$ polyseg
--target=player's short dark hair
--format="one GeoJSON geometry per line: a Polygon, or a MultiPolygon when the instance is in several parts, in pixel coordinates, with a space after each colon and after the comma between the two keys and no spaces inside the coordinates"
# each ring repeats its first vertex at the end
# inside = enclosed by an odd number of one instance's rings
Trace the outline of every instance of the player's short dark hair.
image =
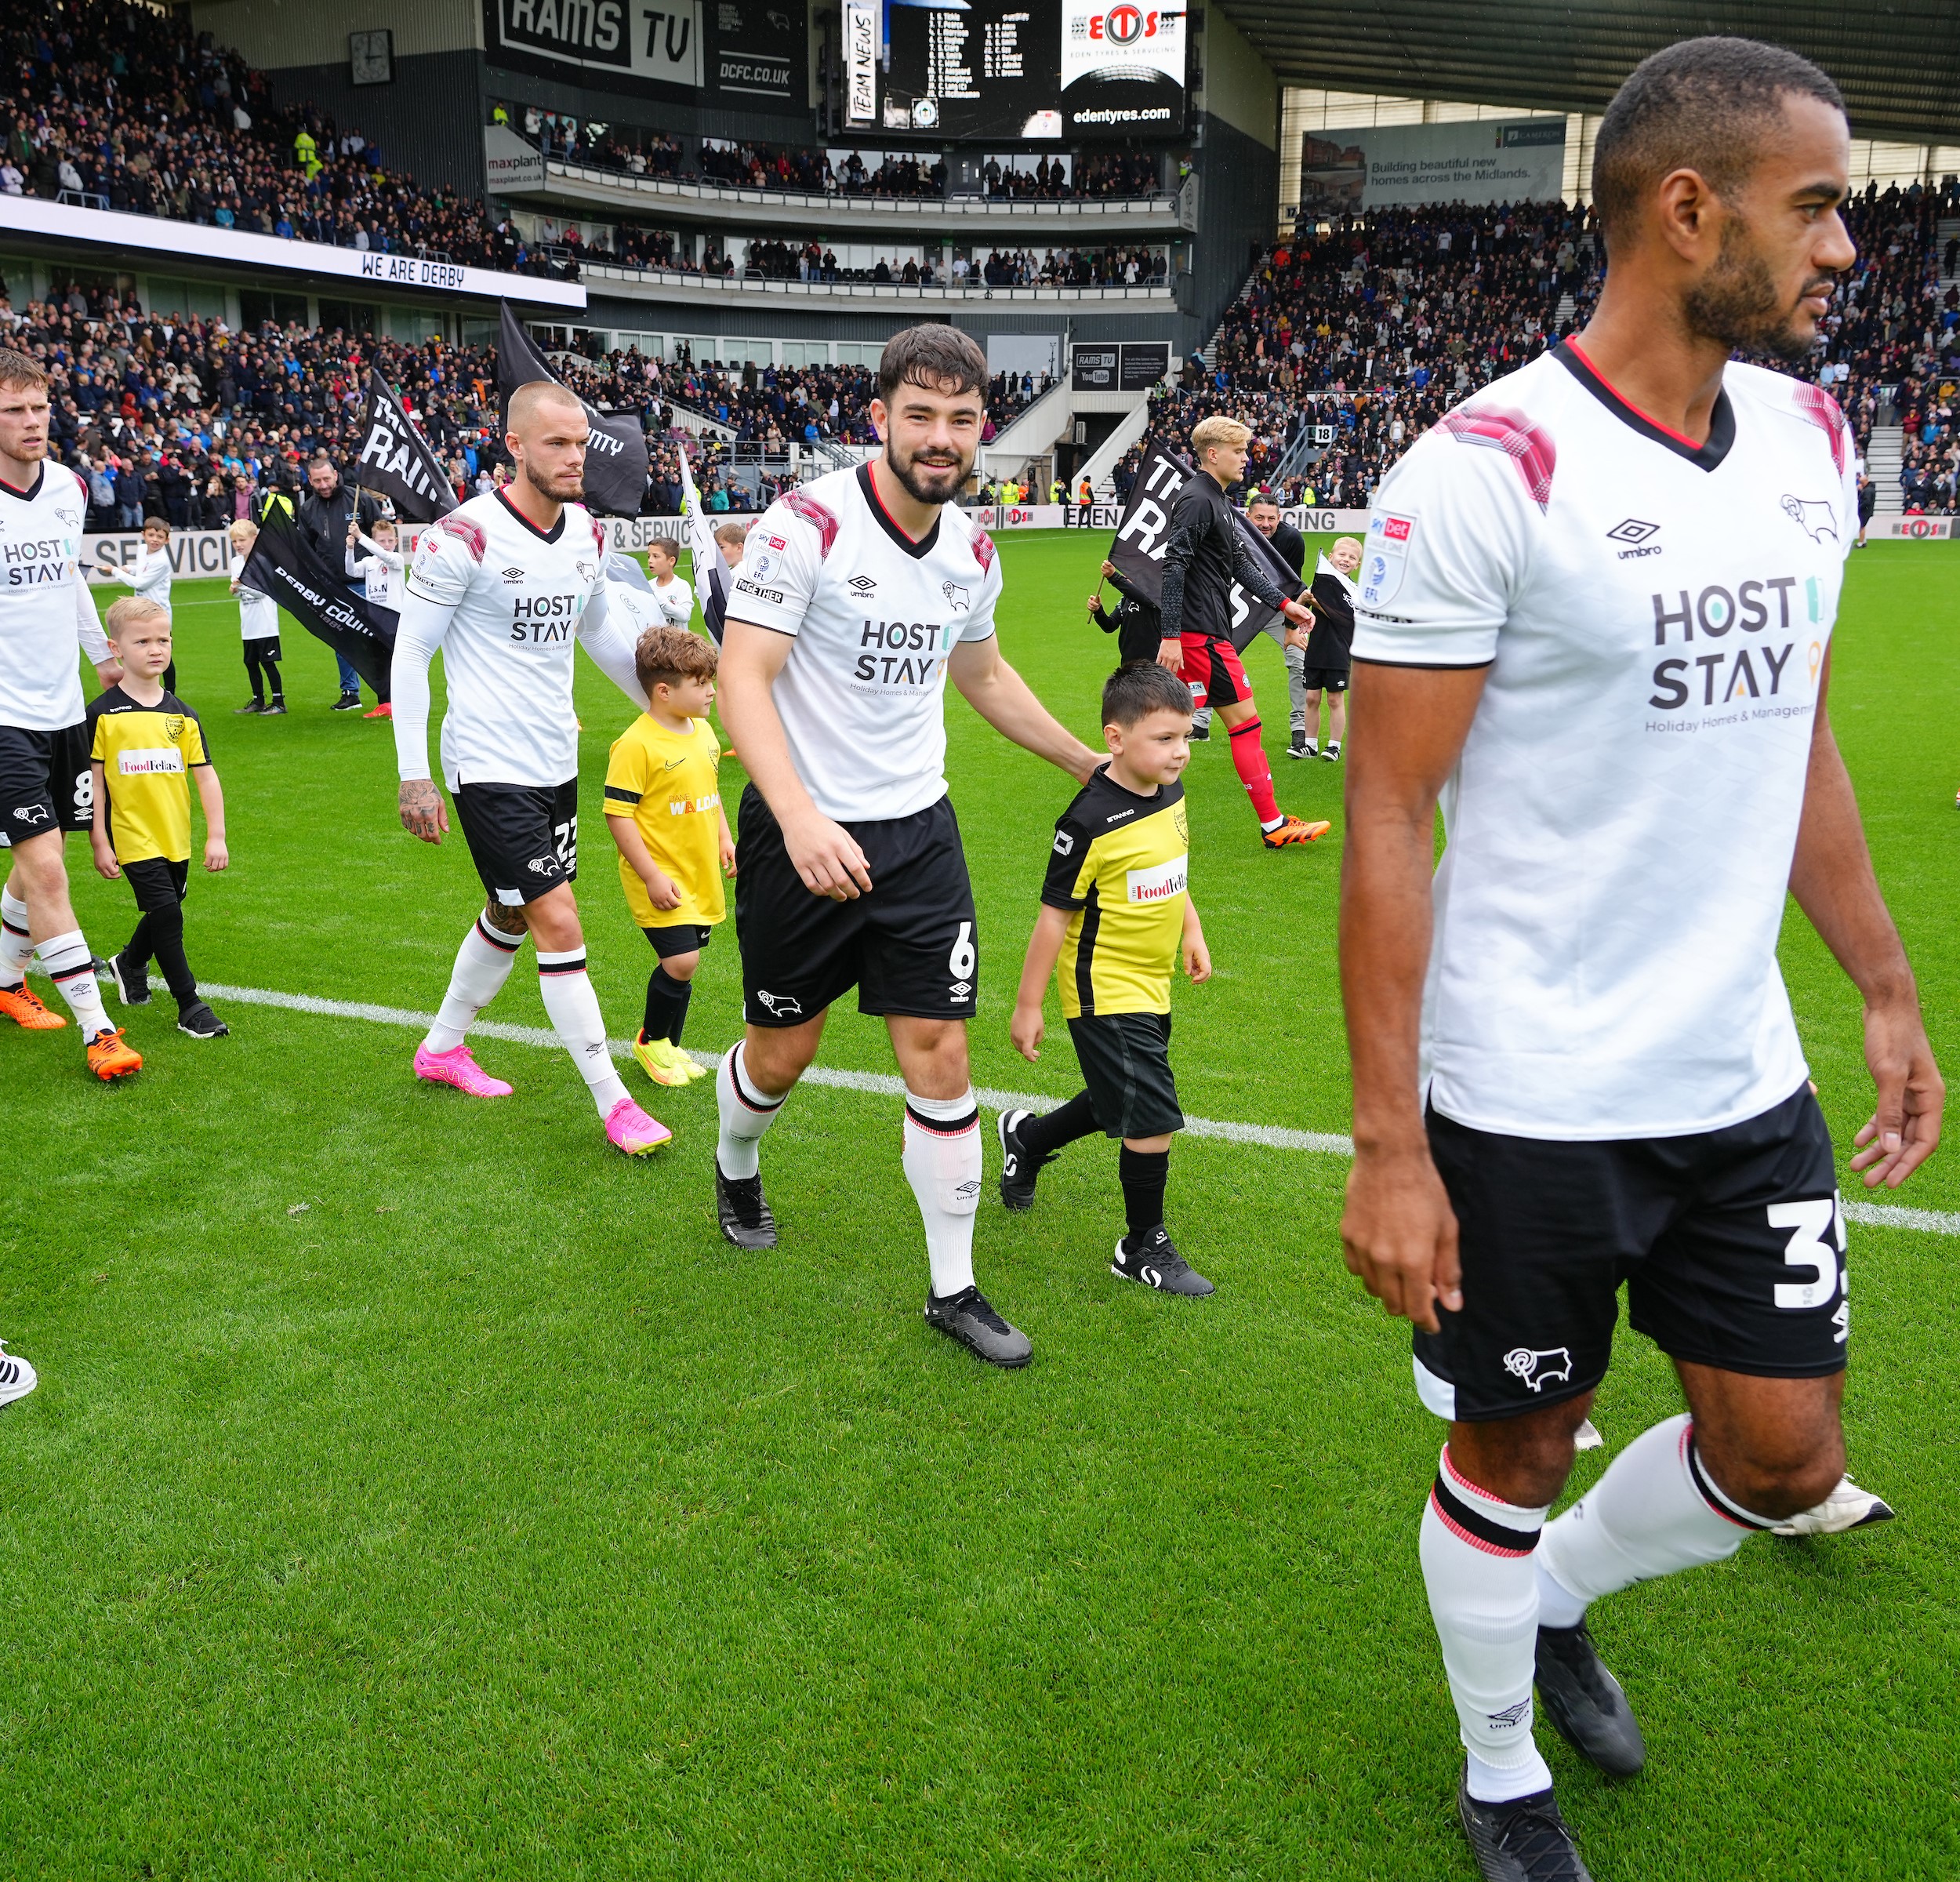
{"type": "Polygon", "coordinates": [[[673,685],[687,678],[711,678],[717,670],[719,650],[713,641],[684,627],[663,624],[648,628],[640,637],[635,652],[636,676],[642,689],[650,693],[657,683],[673,685]]]}
{"type": "Polygon", "coordinates": [[[0,388],[34,390],[49,387],[49,376],[36,361],[26,353],[11,348],[0,347],[0,388]]]}
{"type": "Polygon", "coordinates": [[[1602,119],[1595,144],[1592,176],[1595,209],[1607,236],[1631,223],[1644,195],[1662,177],[1679,168],[1694,169],[1724,200],[1732,200],[1752,172],[1766,136],[1778,126],[1787,96],[1810,96],[1845,113],[1845,100],[1835,83],[1818,66],[1785,48],[1737,36],[1708,36],[1680,41],[1648,56],[1625,79],[1602,119]]]}
{"type": "Polygon", "coordinates": [[[1102,723],[1130,729],[1152,712],[1167,710],[1189,715],[1193,711],[1191,689],[1186,682],[1155,661],[1128,661],[1111,674],[1105,684],[1102,694],[1102,723]]]}
{"type": "Polygon", "coordinates": [[[883,350],[877,376],[877,396],[888,406],[901,386],[909,383],[950,396],[973,391],[985,395],[989,378],[986,356],[972,336],[949,325],[927,324],[906,329],[892,336],[883,350]]]}
{"type": "Polygon", "coordinates": [[[662,536],[652,539],[648,545],[649,549],[659,549],[665,552],[670,560],[677,563],[680,557],[681,547],[678,541],[670,536],[662,536]]]}

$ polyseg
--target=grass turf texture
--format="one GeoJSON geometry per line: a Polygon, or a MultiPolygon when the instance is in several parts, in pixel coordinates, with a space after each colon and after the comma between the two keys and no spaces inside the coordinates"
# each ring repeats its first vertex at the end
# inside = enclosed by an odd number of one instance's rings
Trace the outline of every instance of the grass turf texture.
{"type": "MultiPolygon", "coordinates": [[[[113,1090],[83,1079],[76,1034],[0,1034],[13,1166],[0,1197],[0,1331],[42,1369],[40,1390],[0,1415],[0,1877],[1463,1877],[1474,1872],[1453,1819],[1459,1753],[1415,1560],[1415,1526],[1441,1433],[1411,1395],[1406,1343],[1341,1269],[1339,1159],[1185,1139],[1174,1151],[1169,1219],[1217,1298],[1186,1304],[1121,1286],[1106,1271],[1121,1216],[1112,1146],[1084,1142],[1047,1172],[1030,1219],[983,1202],[976,1247],[982,1284],[1036,1342],[1029,1372],[1000,1375],[923,1328],[925,1269],[892,1099],[825,1088],[798,1094],[765,1150],[782,1250],[739,1257],[714,1231],[712,1088],[637,1092],[678,1135],[655,1160],[612,1154],[563,1054],[486,1042],[480,1057],[518,1092],[492,1105],[414,1082],[408,1031],[220,1002],[234,1036],[208,1046],[177,1034],[162,995],[129,1021],[145,1071],[113,1090]]],[[[1802,1546],[1754,1541],[1733,1562],[1603,1604],[1597,1631],[1641,1712],[1653,1761],[1637,1782],[1610,1786],[1541,1728],[1566,1806],[1601,1877],[1947,1876],[1960,1870],[1951,1618],[1956,1602],[1950,1240],[1854,1227],[1857,1361],[1847,1408],[1854,1470],[1905,1512],[1882,1531],[1802,1546]]],[[[459,837],[430,851],[398,830],[388,728],[333,714],[331,658],[288,621],[288,718],[244,719],[235,609],[212,583],[177,590],[181,691],[205,714],[229,801],[231,872],[193,877],[188,946],[206,979],[433,1010],[479,892],[459,837]]],[[[1348,1117],[1334,953],[1337,846],[1265,854],[1221,740],[1193,756],[1193,885],[1220,972],[1175,995],[1179,1084],[1192,1114],[1338,1132],[1348,1117]]],[[[1957,561],[1946,548],[1878,546],[1853,558],[1834,703],[1878,859],[1950,1064],[1956,974],[1949,711],[1957,561]]],[[[982,918],[976,1081],[1069,1095],[1075,1068],[1058,1018],[1039,1067],[1009,1051],[1006,1019],[1063,779],[999,740],[950,695],[951,767],[982,918]]],[[[1005,649],[1086,737],[1113,643],[1082,620],[1101,543],[1061,536],[1004,541],[1005,649]]],[[[594,978],[614,1035],[633,1026],[651,955],[623,911],[598,790],[624,703],[582,661],[583,903],[594,978]]],[[[1842,1152],[1868,1103],[1853,992],[1794,915],[1786,970],[1842,1152]]],[[[1285,761],[1281,664],[1267,641],[1251,656],[1283,807],[1338,820],[1339,769],[1285,761]]],[[[1677,1406],[1665,1363],[1629,1335],[1595,1413],[1613,1448],[1677,1406]]],[[[720,1050],[739,1033],[732,927],[703,962],[689,1043],[720,1050]]],[[[122,943],[133,910],[71,843],[78,911],[99,952],[122,943]]],[[[889,1070],[881,1029],[840,1011],[823,1062],[889,1070]]],[[[1950,1151],[1899,1200],[1960,1208],[1960,1157],[1950,1151]]],[[[543,1025],[528,952],[492,1017],[543,1025]]]]}

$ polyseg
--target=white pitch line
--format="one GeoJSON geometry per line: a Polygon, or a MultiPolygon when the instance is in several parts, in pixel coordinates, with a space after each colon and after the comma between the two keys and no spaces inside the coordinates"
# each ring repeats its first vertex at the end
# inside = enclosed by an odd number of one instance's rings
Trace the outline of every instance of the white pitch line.
{"type": "MultiPolygon", "coordinates": [[[[206,984],[200,990],[214,999],[426,1031],[436,1015],[404,1008],[267,990],[206,984]]],[[[1185,1129],[1192,1135],[1265,1147],[1345,1157],[1352,1156],[1352,1140],[1345,1135],[1188,1117],[1185,1129]]],[[[1960,1237],[1960,1215],[1849,1199],[1842,1204],[1846,1219],[1860,1223],[1960,1237]]],[[[814,1066],[804,1074],[802,1083],[886,1096],[902,1096],[905,1085],[895,1076],[814,1066]]],[[[481,1019],[470,1028],[473,1035],[539,1048],[557,1048],[561,1042],[551,1030],[481,1019]]],[[[1062,1102],[1054,1096],[981,1088],[975,1093],[979,1103],[995,1111],[1015,1108],[1039,1110],[1062,1102]]],[[[629,1042],[613,1039],[608,1043],[614,1058],[630,1057],[629,1042]]],[[[696,1062],[711,1068],[719,1064],[719,1055],[691,1052],[696,1062]]],[[[165,991],[162,979],[152,976],[152,987],[165,991]]]]}

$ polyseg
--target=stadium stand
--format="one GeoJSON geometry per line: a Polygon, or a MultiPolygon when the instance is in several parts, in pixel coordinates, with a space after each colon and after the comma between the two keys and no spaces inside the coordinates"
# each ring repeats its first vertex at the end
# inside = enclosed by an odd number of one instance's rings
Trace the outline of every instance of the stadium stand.
{"type": "Polygon", "coordinates": [[[0,192],[366,250],[411,254],[506,272],[545,274],[563,271],[530,249],[507,221],[492,222],[479,204],[454,193],[419,191],[411,179],[386,170],[379,147],[311,109],[274,110],[263,77],[177,15],[89,0],[71,6],[36,0],[9,12],[4,34],[5,158],[0,165],[0,192]]]}
{"type": "MultiPolygon", "coordinates": [[[[246,513],[256,492],[296,478],[307,455],[318,448],[342,456],[360,419],[366,372],[375,369],[402,391],[463,494],[494,474],[504,457],[497,432],[494,350],[419,344],[292,325],[234,334],[223,322],[155,312],[76,286],[58,303],[31,303],[18,311],[0,296],[0,336],[42,362],[54,379],[54,439],[58,455],[91,482],[90,529],[134,529],[145,515],[165,515],[177,527],[216,527],[246,513]]],[[[699,454],[704,499],[713,508],[734,500],[735,463],[753,463],[757,473],[743,485],[752,497],[788,474],[789,446],[870,443],[869,369],[756,366],[649,360],[629,347],[595,358],[561,354],[560,372],[596,405],[638,412],[664,448],[644,507],[651,514],[678,510],[677,449],[699,454]],[[716,428],[703,438],[682,428],[681,413],[716,428]]],[[[1032,376],[1000,375],[989,389],[988,436],[1047,389],[1032,376]]]]}
{"type": "MultiPolygon", "coordinates": [[[[637,176],[691,177],[739,189],[894,198],[945,197],[951,179],[943,158],[890,154],[872,165],[856,150],[837,162],[824,150],[710,138],[701,139],[690,166],[681,139],[662,129],[581,125],[575,118],[501,99],[492,106],[492,122],[520,128],[546,156],[637,176]]],[[[990,156],[982,172],[985,195],[1004,200],[1044,201],[1149,197],[1163,193],[1160,162],[1153,154],[1120,151],[1073,154],[1066,162],[1046,155],[1021,166],[990,156]]]]}
{"type": "MultiPolygon", "coordinates": [[[[1184,380],[1152,394],[1149,436],[1185,445],[1192,425],[1216,412],[1241,420],[1255,432],[1248,476],[1273,484],[1285,501],[1359,507],[1404,448],[1454,403],[1584,325],[1598,287],[1599,247],[1589,213],[1561,206],[1376,212],[1272,247],[1262,256],[1213,340],[1211,363],[1188,360],[1184,380]],[[1333,427],[1334,439],[1310,466],[1294,446],[1315,427],[1333,427]]],[[[1960,184],[1951,178],[1936,189],[1870,187],[1846,213],[1860,256],[1828,320],[1827,346],[1806,369],[1840,400],[1864,452],[1890,427],[1902,435],[1897,480],[1905,509],[1951,514],[1959,469],[1960,184]]],[[[1140,443],[1112,474],[1116,494],[1124,496],[1146,445],[1140,443]]]]}

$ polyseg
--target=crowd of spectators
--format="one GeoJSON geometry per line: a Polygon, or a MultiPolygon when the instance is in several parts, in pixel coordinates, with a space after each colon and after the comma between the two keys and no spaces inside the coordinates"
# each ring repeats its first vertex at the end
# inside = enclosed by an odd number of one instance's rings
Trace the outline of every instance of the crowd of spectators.
{"type": "Polygon", "coordinates": [[[187,9],[169,12],[107,0],[20,0],[0,16],[0,127],[5,130],[0,192],[67,198],[76,204],[361,249],[423,255],[504,271],[553,273],[552,259],[531,251],[510,224],[492,224],[477,203],[453,191],[423,191],[383,167],[379,148],[309,107],[283,111],[269,102],[264,76],[190,26],[187,9]]]}
{"type": "MultiPolygon", "coordinates": [[[[735,187],[817,194],[931,199],[946,196],[952,183],[944,155],[852,150],[844,154],[814,146],[786,147],[757,141],[705,138],[699,140],[691,169],[681,141],[662,131],[586,120],[503,100],[492,106],[492,121],[515,129],[552,158],[644,176],[687,178],[735,187]]],[[[980,173],[982,193],[991,198],[1020,201],[1145,196],[1161,192],[1160,158],[1152,153],[1124,150],[1064,157],[1042,155],[1032,166],[989,155],[980,173]]]]}
{"type": "MultiPolygon", "coordinates": [[[[53,380],[52,438],[56,452],[91,483],[91,529],[136,528],[144,515],[164,515],[176,527],[216,527],[246,513],[258,492],[297,484],[309,454],[324,448],[345,464],[358,440],[368,371],[376,369],[396,387],[442,459],[460,498],[492,485],[505,458],[498,429],[495,350],[428,342],[415,345],[296,325],[234,332],[222,322],[143,310],[111,287],[74,285],[17,310],[0,290],[0,340],[41,360],[53,380]]],[[[715,507],[779,486],[789,468],[789,447],[875,442],[869,412],[875,376],[866,366],[779,366],[650,359],[630,349],[593,358],[569,352],[555,356],[561,376],[601,409],[637,413],[647,431],[656,472],[644,508],[668,514],[680,449],[696,456],[703,496],[715,507]],[[702,438],[683,423],[688,413],[719,427],[702,438]]],[[[988,441],[1049,383],[1004,374],[989,387],[988,441]]]]}
{"type": "MultiPolygon", "coordinates": [[[[1480,209],[1432,208],[1359,214],[1265,252],[1219,329],[1212,366],[1193,358],[1179,382],[1153,393],[1149,438],[1184,449],[1192,424],[1215,412],[1238,418],[1254,430],[1247,477],[1278,482],[1284,500],[1359,508],[1403,450],[1452,405],[1584,325],[1597,296],[1602,252],[1590,214],[1556,204],[1480,209]],[[1329,428],[1332,441],[1287,454],[1308,427],[1329,428]]],[[[1875,424],[1900,424],[1905,441],[1900,480],[1907,509],[1952,512],[1960,475],[1960,235],[1941,240],[1940,222],[1960,216],[1960,183],[1950,178],[1937,187],[1867,187],[1844,212],[1860,256],[1835,296],[1817,354],[1800,369],[1839,400],[1864,456],[1875,424]]],[[[1119,496],[1126,492],[1145,447],[1139,445],[1115,472],[1119,496]]]]}
{"type": "Polygon", "coordinates": [[[1960,289],[1951,284],[1960,269],[1960,236],[1940,239],[1939,223],[1960,215],[1960,183],[1950,177],[1936,188],[1868,190],[1847,209],[1846,219],[1860,253],[1853,272],[1841,285],[1824,322],[1824,378],[1846,411],[1863,451],[1874,423],[1897,423],[1903,429],[1903,457],[1898,478],[1904,509],[1929,514],[1953,514],[1960,470],[1960,436],[1955,431],[1955,411],[1960,408],[1960,289]]]}

